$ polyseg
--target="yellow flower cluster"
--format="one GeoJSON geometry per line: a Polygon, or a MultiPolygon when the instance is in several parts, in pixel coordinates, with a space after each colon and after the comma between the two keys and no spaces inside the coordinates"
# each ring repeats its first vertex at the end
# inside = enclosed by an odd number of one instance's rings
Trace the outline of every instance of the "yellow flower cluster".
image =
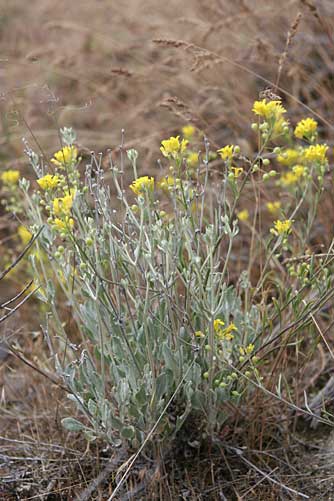
{"type": "Polygon", "coordinates": [[[234,146],[232,145],[226,145],[226,146],[218,150],[217,151],[221,157],[223,159],[221,160],[227,161],[232,159],[234,150],[234,146]]]}
{"type": "Polygon", "coordinates": [[[222,329],[223,326],[224,328],[225,322],[220,319],[215,319],[214,322],[214,329],[216,333],[220,332],[222,329]]]}
{"type": "Polygon", "coordinates": [[[13,170],[11,169],[4,172],[0,175],[0,178],[3,183],[8,186],[17,184],[18,181],[20,176],[20,172],[17,170],[13,170]]]}
{"type": "Polygon", "coordinates": [[[158,183],[158,187],[163,190],[168,191],[172,190],[174,188],[179,188],[181,185],[181,180],[172,176],[166,176],[158,183]]]}
{"type": "Polygon", "coordinates": [[[307,170],[304,166],[300,165],[297,165],[292,168],[292,171],[289,171],[282,174],[279,182],[282,186],[287,187],[291,186],[297,183],[306,175],[307,171],[307,170]]]}
{"type": "Polygon", "coordinates": [[[243,222],[248,220],[249,218],[249,213],[247,209],[246,209],[239,211],[237,214],[237,218],[241,221],[243,222]]]}
{"type": "Polygon", "coordinates": [[[180,141],[179,136],[175,136],[177,137],[170,137],[169,139],[161,141],[162,147],[161,145],[160,149],[162,153],[165,157],[169,158],[171,157],[175,159],[186,150],[188,142],[186,139],[182,139],[182,141],[180,141]]]}
{"type": "Polygon", "coordinates": [[[224,339],[228,341],[232,340],[235,336],[231,333],[238,330],[234,323],[230,323],[226,328],[223,328],[225,324],[221,319],[215,319],[214,322],[214,330],[217,336],[218,337],[222,340],[224,339]]]}
{"type": "Polygon", "coordinates": [[[294,133],[295,137],[301,139],[305,138],[307,139],[311,139],[314,134],[316,133],[318,124],[317,123],[313,118],[307,118],[302,120],[301,120],[297,125],[294,131],[294,133]]]}
{"type": "Polygon", "coordinates": [[[326,164],[327,162],[326,154],[328,149],[328,145],[322,145],[316,144],[318,145],[312,145],[305,149],[304,152],[304,157],[307,162],[314,163],[326,164]]]}
{"type": "Polygon", "coordinates": [[[130,186],[130,188],[136,195],[140,195],[148,191],[153,191],[154,189],[154,178],[152,177],[146,176],[145,176],[137,178],[130,186]]]}
{"type": "Polygon", "coordinates": [[[187,158],[187,165],[192,168],[197,166],[199,161],[199,157],[198,153],[194,152],[190,152],[187,158]]]}
{"type": "Polygon", "coordinates": [[[239,347],[239,351],[241,355],[249,355],[253,352],[255,347],[254,344],[250,343],[247,347],[239,347]]]}
{"type": "Polygon", "coordinates": [[[59,218],[55,218],[53,221],[54,226],[59,230],[62,231],[73,228],[74,224],[74,219],[68,216],[64,216],[66,217],[62,219],[59,218]]]}
{"type": "Polygon", "coordinates": [[[197,337],[200,338],[204,338],[205,336],[205,335],[202,331],[198,330],[200,331],[197,331],[193,334],[197,337]]]}
{"type": "Polygon", "coordinates": [[[187,125],[185,125],[182,129],[182,133],[184,138],[189,140],[190,139],[193,137],[196,131],[196,129],[193,125],[189,124],[187,125]]]}
{"type": "Polygon", "coordinates": [[[264,118],[269,121],[273,120],[277,120],[282,117],[282,115],[287,112],[279,100],[266,102],[268,101],[265,98],[261,101],[255,101],[253,107],[252,111],[257,115],[264,118]]]}
{"type": "Polygon", "coordinates": [[[55,216],[67,215],[69,214],[72,208],[73,204],[73,202],[76,192],[73,188],[66,193],[64,197],[57,198],[53,199],[53,212],[55,216]]]}
{"type": "Polygon", "coordinates": [[[243,168],[239,167],[231,167],[231,172],[232,170],[233,176],[234,178],[238,178],[243,172],[243,168]]]}
{"type": "Polygon", "coordinates": [[[273,202],[268,202],[266,205],[266,206],[268,210],[271,214],[277,214],[279,211],[281,207],[281,202],[277,201],[273,202]]]}
{"type": "Polygon", "coordinates": [[[288,148],[288,149],[284,151],[284,152],[277,156],[277,160],[280,164],[284,165],[289,166],[293,165],[299,162],[301,157],[301,152],[294,149],[288,148]]]}
{"type": "Polygon", "coordinates": [[[274,228],[271,229],[270,232],[277,236],[282,235],[288,234],[290,232],[292,224],[292,221],[290,220],[284,220],[282,221],[278,220],[274,222],[274,228]]]}
{"type": "Polygon", "coordinates": [[[44,190],[51,190],[57,187],[59,183],[60,179],[60,177],[56,175],[52,175],[48,174],[43,177],[37,180],[38,185],[44,190]]]}
{"type": "Polygon", "coordinates": [[[50,159],[52,160],[50,161],[59,167],[62,167],[70,165],[76,161],[78,156],[78,151],[76,147],[72,145],[73,146],[66,146],[54,154],[54,158],[50,159]]]}

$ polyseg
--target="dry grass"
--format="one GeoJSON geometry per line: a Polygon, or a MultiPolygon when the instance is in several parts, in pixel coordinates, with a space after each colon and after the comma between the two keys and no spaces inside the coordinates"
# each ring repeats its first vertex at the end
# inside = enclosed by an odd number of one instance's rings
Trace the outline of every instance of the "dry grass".
{"type": "Polygon", "coordinates": [[[10,160],[22,156],[21,136],[29,137],[27,123],[44,148],[57,147],[57,126],[71,125],[77,129],[80,140],[88,148],[116,147],[120,140],[120,130],[124,127],[129,142],[147,154],[148,163],[152,163],[152,144],[157,145],[160,139],[178,130],[186,120],[195,121],[215,143],[222,144],[228,140],[236,143],[241,140],[251,143],[250,132],[244,130],[244,124],[250,115],[251,104],[258,92],[268,85],[261,78],[276,83],[278,74],[281,87],[291,94],[288,104],[293,113],[304,113],[297,100],[307,104],[325,119],[329,119],[329,108],[333,101],[331,77],[332,65],[330,53],[333,48],[331,40],[322,26],[325,22],[329,33],[334,7],[330,1],[321,2],[318,15],[298,1],[285,0],[282,5],[260,0],[256,2],[238,1],[213,1],[207,4],[190,0],[182,11],[178,2],[172,1],[165,5],[150,1],[129,0],[126,11],[119,5],[103,1],[81,2],[80,9],[63,1],[56,4],[45,1],[22,5],[14,0],[2,10],[0,33],[2,45],[2,155],[10,160]],[[186,43],[176,48],[171,44],[156,44],[155,39],[178,40],[186,43]],[[186,50],[186,44],[193,44],[200,48],[193,57],[192,51],[186,50]],[[293,27],[299,12],[302,16],[297,26],[293,27]]]}
{"type": "MultiPolygon", "coordinates": [[[[329,143],[333,141],[333,51],[334,3],[330,0],[284,0],[279,3],[272,0],[219,0],[208,2],[189,0],[184,6],[175,0],[164,2],[129,0],[125,7],[120,3],[103,0],[76,2],[37,0],[26,2],[0,0],[1,78],[1,161],[26,170],[21,138],[25,137],[48,155],[59,146],[57,129],[65,125],[75,127],[83,148],[104,151],[109,148],[117,149],[122,129],[126,130],[126,146],[136,147],[144,160],[142,171],[151,172],[155,167],[157,147],[161,139],[177,132],[187,122],[193,123],[205,132],[213,145],[240,144],[245,152],[253,150],[253,133],[244,126],[249,123],[251,105],[257,95],[272,83],[272,89],[283,97],[294,117],[305,115],[305,106],[312,110],[325,127],[319,130],[329,143]]],[[[310,494],[310,499],[329,500],[332,490],[324,463],[318,457],[317,436],[305,439],[296,434],[285,445],[287,452],[283,451],[281,441],[287,430],[296,425],[287,407],[260,393],[253,396],[257,403],[245,409],[233,429],[226,428],[223,441],[248,445],[250,466],[232,449],[200,451],[183,447],[158,470],[141,461],[127,487],[138,485],[146,477],[153,481],[135,499],[191,499],[300,499],[281,485],[310,494]],[[279,484],[268,481],[269,475],[279,484]],[[246,435],[244,425],[250,423],[246,435]]],[[[66,404],[62,390],[11,355],[0,363],[2,417],[0,421],[1,448],[0,452],[3,499],[72,499],[82,493],[103,468],[111,452],[96,446],[84,456],[85,444],[62,430],[59,424],[66,404]]],[[[50,371],[35,306],[32,301],[1,333],[6,338],[15,338],[18,348],[30,362],[50,371]]],[[[334,362],[320,349],[309,366],[303,361],[295,365],[296,382],[304,381],[303,387],[294,389],[298,398],[321,377],[325,379],[334,362]]],[[[328,247],[334,221],[331,193],[327,193],[321,208],[318,229],[314,235],[314,249],[328,247]]],[[[2,216],[1,245],[16,248],[15,240],[9,240],[8,219],[2,216]]],[[[104,499],[113,486],[110,479],[109,485],[101,484],[91,499],[104,499]]],[[[276,371],[286,367],[288,360],[285,355],[275,362],[276,371]]],[[[0,288],[0,302],[7,297],[8,289],[0,288]]],[[[248,247],[250,236],[246,231],[242,236],[248,247]]],[[[236,275],[240,266],[242,255],[236,258],[236,275]]],[[[249,194],[250,208],[254,203],[253,195],[249,194]]]]}

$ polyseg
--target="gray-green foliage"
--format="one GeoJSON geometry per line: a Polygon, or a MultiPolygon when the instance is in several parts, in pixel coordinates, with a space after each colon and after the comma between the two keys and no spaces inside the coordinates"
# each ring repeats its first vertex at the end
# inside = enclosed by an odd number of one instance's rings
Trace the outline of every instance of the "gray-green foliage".
{"type": "MultiPolygon", "coordinates": [[[[191,412],[198,419],[201,427],[211,433],[219,429],[228,416],[226,401],[238,401],[247,389],[246,380],[232,368],[237,364],[241,371],[251,370],[257,377],[257,371],[252,360],[253,342],[260,327],[259,315],[255,306],[245,311],[234,285],[229,285],[227,265],[238,226],[229,213],[230,209],[224,194],[226,189],[223,181],[218,187],[218,194],[211,193],[207,180],[208,159],[203,162],[204,170],[195,180],[186,174],[163,194],[156,184],[155,190],[145,188],[138,194],[135,206],[130,206],[122,186],[124,169],[133,168],[136,176],[137,153],[131,150],[118,169],[111,161],[107,173],[103,171],[98,157],[93,156],[86,169],[85,183],[78,181],[73,185],[76,191],[72,212],[75,224],[72,230],[59,232],[52,224],[47,224],[39,241],[40,251],[39,259],[33,258],[35,275],[43,278],[42,297],[48,302],[52,316],[49,322],[50,345],[58,344],[54,354],[57,370],[69,387],[69,396],[85,418],[82,424],[71,418],[65,418],[62,423],[70,430],[83,430],[90,440],[100,435],[115,444],[123,440],[141,443],[164,411],[166,404],[174,395],[172,407],[165,414],[156,432],[161,438],[170,437],[181,427],[191,412]],[[66,297],[66,306],[71,309],[81,341],[73,345],[71,329],[63,323],[57,305],[58,296],[66,297]],[[159,196],[169,200],[166,210],[162,210],[159,196]],[[223,321],[225,326],[215,326],[216,319],[223,321]],[[41,257],[41,252],[47,256],[47,263],[41,257]],[[116,195],[111,193],[109,179],[116,195]]],[[[35,193],[32,200],[26,191],[31,219],[37,227],[43,222],[43,192],[35,193]]],[[[181,160],[176,161],[175,169],[182,172],[181,160]]],[[[34,156],[35,170],[39,167],[34,156]]],[[[74,140],[66,130],[66,137],[74,140]]],[[[73,164],[66,169],[77,168],[73,164]]]]}

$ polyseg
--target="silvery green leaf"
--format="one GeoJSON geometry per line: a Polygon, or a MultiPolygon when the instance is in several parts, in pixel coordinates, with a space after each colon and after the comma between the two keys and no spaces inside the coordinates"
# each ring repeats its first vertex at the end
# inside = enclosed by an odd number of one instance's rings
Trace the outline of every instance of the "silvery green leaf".
{"type": "Polygon", "coordinates": [[[66,417],[68,418],[63,418],[61,421],[62,426],[66,429],[74,432],[83,430],[85,427],[82,423],[75,419],[70,417],[66,417]]]}
{"type": "Polygon", "coordinates": [[[135,434],[135,430],[133,426],[127,426],[122,428],[121,433],[122,437],[126,439],[130,439],[134,438],[135,434]]]}
{"type": "Polygon", "coordinates": [[[86,438],[88,442],[94,442],[92,441],[96,440],[97,436],[96,435],[93,431],[89,430],[84,430],[84,432],[85,438],[86,438]]]}
{"type": "Polygon", "coordinates": [[[177,362],[176,364],[175,356],[166,342],[165,342],[162,347],[162,351],[163,355],[166,365],[167,368],[171,370],[174,375],[175,379],[178,380],[179,376],[179,368],[177,362]]]}
{"type": "Polygon", "coordinates": [[[89,399],[88,404],[88,411],[89,411],[91,415],[95,416],[97,413],[97,407],[95,402],[91,399],[89,399]]]}
{"type": "Polygon", "coordinates": [[[199,390],[195,390],[191,398],[191,402],[194,409],[202,411],[205,410],[206,404],[206,398],[205,394],[201,391],[199,390]]]}
{"type": "Polygon", "coordinates": [[[156,380],[156,392],[155,397],[158,402],[163,396],[164,396],[167,391],[168,387],[168,378],[167,374],[164,372],[160,374],[159,375],[156,380]]]}
{"type": "Polygon", "coordinates": [[[45,303],[48,303],[48,299],[46,295],[44,294],[43,289],[39,288],[34,294],[35,297],[41,301],[45,303]]]}
{"type": "Polygon", "coordinates": [[[130,416],[134,417],[136,420],[140,418],[140,414],[141,415],[137,406],[135,405],[130,404],[128,407],[128,411],[130,416]]]}
{"type": "Polygon", "coordinates": [[[132,163],[136,162],[137,158],[138,158],[138,154],[137,150],[133,149],[129,149],[128,151],[127,149],[127,154],[128,158],[132,163]]]}
{"type": "Polygon", "coordinates": [[[175,429],[176,432],[180,430],[189,414],[191,411],[191,405],[187,405],[187,406],[184,412],[181,416],[177,416],[176,424],[175,429]]]}
{"type": "Polygon", "coordinates": [[[121,420],[120,420],[116,417],[111,415],[109,418],[111,423],[112,427],[117,430],[121,430],[123,428],[123,424],[121,420]]]}
{"type": "Polygon", "coordinates": [[[19,185],[22,190],[23,188],[23,191],[28,191],[30,186],[30,181],[23,177],[19,179],[19,185]]]}
{"type": "Polygon", "coordinates": [[[76,138],[76,134],[74,130],[71,128],[65,127],[62,129],[60,129],[60,131],[63,141],[66,144],[64,145],[71,146],[75,142],[76,138]]]}
{"type": "Polygon", "coordinates": [[[136,400],[140,405],[141,406],[145,405],[147,402],[146,392],[145,389],[144,385],[142,386],[141,386],[140,390],[136,393],[135,398],[136,400]]]}

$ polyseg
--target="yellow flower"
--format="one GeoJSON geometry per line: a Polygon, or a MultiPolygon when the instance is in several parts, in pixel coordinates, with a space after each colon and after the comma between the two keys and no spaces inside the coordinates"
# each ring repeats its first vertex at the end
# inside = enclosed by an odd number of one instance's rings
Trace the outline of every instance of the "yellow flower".
{"type": "Polygon", "coordinates": [[[326,152],[327,154],[328,147],[326,144],[322,145],[316,144],[318,145],[312,145],[305,149],[304,152],[304,157],[307,162],[312,162],[310,163],[317,162],[323,164],[327,163],[326,152]]]}
{"type": "Polygon", "coordinates": [[[290,148],[286,150],[281,154],[277,156],[277,160],[280,164],[288,166],[290,166],[299,162],[300,160],[301,155],[299,151],[290,148]]]}
{"type": "Polygon", "coordinates": [[[47,174],[43,177],[37,180],[38,185],[44,190],[53,189],[57,187],[60,180],[59,176],[47,174]]]}
{"type": "Polygon", "coordinates": [[[307,138],[309,139],[316,133],[318,124],[317,123],[313,118],[307,118],[302,120],[297,124],[297,125],[294,131],[294,133],[295,137],[300,139],[307,138]]]}
{"type": "Polygon", "coordinates": [[[280,117],[275,120],[273,127],[273,137],[275,137],[284,133],[284,128],[288,126],[289,122],[282,117],[280,117]]]}
{"type": "Polygon", "coordinates": [[[238,219],[243,222],[248,220],[249,218],[249,213],[247,209],[246,209],[239,211],[237,214],[238,219]]]}
{"type": "Polygon", "coordinates": [[[306,175],[307,171],[307,168],[301,165],[295,165],[292,169],[293,173],[297,176],[298,179],[306,175]]]}
{"type": "Polygon", "coordinates": [[[231,333],[234,331],[237,331],[237,328],[234,323],[230,323],[225,329],[221,329],[220,332],[217,333],[219,338],[222,339],[224,339],[228,341],[232,340],[234,337],[235,336],[231,333]]]}
{"type": "Polygon", "coordinates": [[[226,146],[216,151],[220,154],[220,155],[223,160],[226,161],[231,160],[233,156],[234,146],[232,145],[226,145],[226,146]]]}
{"type": "Polygon", "coordinates": [[[222,331],[222,327],[226,324],[220,319],[215,319],[214,322],[214,331],[218,334],[222,331]]]}
{"type": "Polygon", "coordinates": [[[8,170],[4,172],[3,172],[0,177],[1,181],[6,185],[13,185],[17,184],[18,181],[20,176],[20,172],[17,170],[8,170]]]}
{"type": "Polygon", "coordinates": [[[58,230],[63,231],[69,229],[71,229],[74,225],[74,219],[67,216],[66,215],[65,219],[55,218],[53,222],[54,225],[58,230]]]}
{"type": "Polygon", "coordinates": [[[72,208],[75,195],[76,191],[72,189],[67,192],[65,196],[60,198],[55,198],[53,201],[53,211],[56,216],[63,214],[69,214],[72,208]]]}
{"type": "Polygon", "coordinates": [[[301,178],[305,176],[307,172],[307,170],[304,166],[300,165],[297,165],[292,168],[292,171],[289,171],[282,174],[279,181],[282,186],[288,187],[294,184],[298,183],[299,182],[301,178]]]}
{"type": "Polygon", "coordinates": [[[257,115],[263,117],[267,120],[278,119],[286,112],[285,108],[281,104],[281,102],[277,100],[275,101],[271,101],[267,102],[265,98],[261,101],[255,101],[253,107],[252,111],[257,115]]]}
{"type": "Polygon", "coordinates": [[[251,343],[246,347],[239,347],[239,351],[241,355],[245,355],[245,354],[249,355],[253,352],[255,347],[253,343],[252,345],[251,343]]]}
{"type": "Polygon", "coordinates": [[[185,139],[191,139],[195,133],[196,129],[193,125],[189,124],[187,125],[185,125],[182,129],[182,133],[185,139]]]}
{"type": "Polygon", "coordinates": [[[279,181],[281,185],[287,187],[297,183],[298,182],[298,178],[294,173],[289,171],[290,172],[283,173],[280,178],[280,181],[279,181]]]}
{"type": "Polygon", "coordinates": [[[26,246],[30,241],[32,236],[31,232],[25,227],[26,226],[20,225],[17,231],[23,245],[26,246]]]}
{"type": "Polygon", "coordinates": [[[243,168],[239,167],[232,167],[231,170],[233,171],[234,177],[234,178],[238,178],[243,172],[243,168]]]}
{"type": "Polygon", "coordinates": [[[205,336],[203,332],[199,330],[200,331],[196,331],[194,334],[195,336],[200,338],[204,338],[205,336]]]}
{"type": "Polygon", "coordinates": [[[181,184],[180,179],[172,176],[167,176],[163,178],[158,182],[158,186],[160,189],[168,191],[174,188],[179,188],[181,184]]]}
{"type": "Polygon", "coordinates": [[[176,158],[185,151],[187,147],[188,141],[184,139],[183,138],[181,142],[180,143],[179,136],[175,136],[177,137],[171,137],[167,140],[163,140],[161,143],[162,145],[160,149],[162,153],[165,157],[171,157],[176,158]]]}
{"type": "Polygon", "coordinates": [[[129,186],[132,191],[137,195],[141,195],[142,194],[146,192],[144,191],[153,191],[154,189],[154,178],[152,177],[144,176],[139,178],[138,178],[129,186]]]}
{"type": "Polygon", "coordinates": [[[199,157],[198,153],[194,152],[190,152],[187,158],[187,163],[189,167],[195,167],[197,166],[199,161],[199,157]]]}
{"type": "Polygon", "coordinates": [[[277,201],[273,202],[268,202],[266,205],[266,206],[268,210],[271,214],[277,214],[279,211],[281,207],[281,202],[277,201]]]}
{"type": "Polygon", "coordinates": [[[70,165],[76,161],[78,155],[78,151],[76,147],[72,145],[73,146],[66,146],[54,154],[54,158],[51,159],[51,162],[58,166],[66,166],[70,165]]]}
{"type": "Polygon", "coordinates": [[[252,345],[251,342],[246,348],[246,352],[247,354],[251,354],[254,350],[255,347],[253,343],[252,345]]]}
{"type": "Polygon", "coordinates": [[[287,234],[290,232],[292,224],[292,221],[290,220],[284,220],[282,221],[278,220],[274,222],[274,228],[273,228],[269,231],[277,236],[287,234]]]}

